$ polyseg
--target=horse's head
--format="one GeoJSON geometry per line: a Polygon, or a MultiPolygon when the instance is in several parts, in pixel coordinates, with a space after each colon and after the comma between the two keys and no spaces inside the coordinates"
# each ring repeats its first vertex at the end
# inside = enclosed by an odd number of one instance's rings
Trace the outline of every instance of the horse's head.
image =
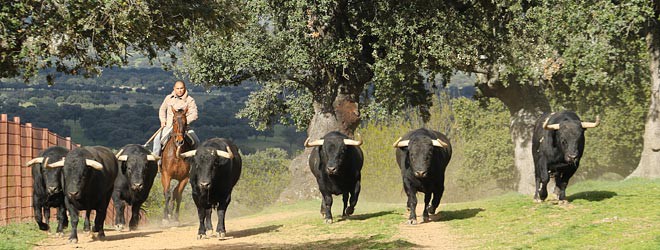
{"type": "Polygon", "coordinates": [[[173,114],[173,125],[172,130],[169,136],[174,139],[177,147],[181,147],[184,143],[184,134],[187,129],[187,122],[186,115],[188,108],[177,110],[171,107],[173,114]]]}

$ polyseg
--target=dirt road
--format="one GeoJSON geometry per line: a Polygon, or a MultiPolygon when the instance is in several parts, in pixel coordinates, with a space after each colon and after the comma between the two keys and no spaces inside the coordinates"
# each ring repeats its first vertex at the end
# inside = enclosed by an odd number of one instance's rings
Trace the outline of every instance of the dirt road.
{"type": "MultiPolygon", "coordinates": [[[[314,249],[340,242],[344,242],[332,248],[350,248],[350,241],[364,237],[372,237],[359,232],[335,232],[313,235],[305,234],[306,226],[288,226],[275,222],[296,217],[307,216],[315,212],[304,212],[296,211],[230,219],[226,221],[228,239],[220,240],[216,238],[196,240],[197,224],[192,222],[176,227],[164,227],[159,225],[147,226],[136,231],[126,232],[119,232],[112,229],[106,229],[106,237],[103,241],[94,239],[89,234],[79,232],[79,244],[67,244],[68,233],[64,238],[50,237],[37,245],[35,249],[53,250],[58,249],[198,249],[249,249],[282,248],[314,249]]],[[[412,248],[433,249],[462,249],[461,239],[451,234],[449,226],[440,221],[419,224],[414,226],[403,224],[406,219],[402,218],[398,235],[394,237],[413,244],[412,248]]],[[[437,216],[431,218],[438,220],[437,216]]]]}

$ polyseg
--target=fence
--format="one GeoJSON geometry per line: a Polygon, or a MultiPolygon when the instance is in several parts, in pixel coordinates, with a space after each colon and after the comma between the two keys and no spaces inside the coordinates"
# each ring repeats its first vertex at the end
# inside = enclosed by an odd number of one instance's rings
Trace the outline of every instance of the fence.
{"type": "MultiPolygon", "coordinates": [[[[52,146],[61,146],[70,150],[80,146],[72,142],[70,137],[62,137],[52,132],[45,128],[39,128],[33,127],[31,123],[21,124],[19,117],[14,117],[13,121],[9,121],[6,114],[0,114],[0,225],[4,225],[13,222],[32,220],[34,216],[34,212],[32,206],[32,177],[31,168],[24,167],[26,162],[38,156],[41,151],[52,146]]],[[[114,208],[111,200],[106,219],[106,224],[110,224],[114,223],[114,208]]],[[[130,219],[130,207],[126,207],[126,217],[130,219]]],[[[56,209],[51,209],[52,214],[51,218],[55,218],[56,209]]],[[[146,223],[146,216],[142,215],[141,224],[146,223]]]]}

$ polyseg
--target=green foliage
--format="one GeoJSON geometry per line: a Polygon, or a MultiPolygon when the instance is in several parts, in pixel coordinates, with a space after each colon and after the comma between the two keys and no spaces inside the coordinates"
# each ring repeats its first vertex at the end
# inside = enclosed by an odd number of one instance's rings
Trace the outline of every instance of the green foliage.
{"type": "MultiPolygon", "coordinates": [[[[37,225],[32,221],[28,223],[12,223],[4,226],[0,226],[0,249],[31,249],[35,243],[40,241],[46,238],[47,234],[44,232],[39,230],[37,225]]],[[[52,228],[55,225],[51,225],[52,228]]]]}
{"type": "Polygon", "coordinates": [[[234,190],[232,196],[232,200],[236,202],[242,208],[255,212],[260,210],[264,207],[274,203],[289,182],[291,175],[288,170],[289,159],[286,151],[281,149],[273,148],[269,148],[252,154],[243,156],[243,165],[241,177],[234,190]]]}
{"type": "MultiPolygon", "coordinates": [[[[147,55],[150,60],[158,57],[158,51],[167,51],[174,62],[179,43],[187,41],[197,33],[199,29],[226,32],[236,27],[239,19],[233,1],[217,0],[205,0],[182,3],[155,1],[127,1],[123,0],[85,1],[29,1],[13,1],[0,7],[0,21],[3,27],[0,33],[0,77],[22,76],[26,81],[37,74],[38,70],[44,68],[54,68],[59,72],[70,74],[83,74],[87,76],[100,73],[100,67],[120,66],[128,64],[129,48],[147,55]]],[[[52,74],[47,79],[52,82],[52,74]]]]}
{"type": "Polygon", "coordinates": [[[490,181],[495,181],[499,187],[506,189],[512,189],[516,182],[515,168],[513,162],[513,147],[508,127],[509,121],[509,114],[501,102],[493,100],[485,100],[482,107],[478,102],[465,98],[453,99],[453,108],[458,137],[463,142],[459,150],[463,151],[463,160],[457,173],[460,185],[468,189],[490,181]]]}

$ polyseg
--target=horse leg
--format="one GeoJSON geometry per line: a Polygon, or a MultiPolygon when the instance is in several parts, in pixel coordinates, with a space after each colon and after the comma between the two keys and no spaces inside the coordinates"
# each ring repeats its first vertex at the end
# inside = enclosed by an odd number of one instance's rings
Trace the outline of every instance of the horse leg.
{"type": "Polygon", "coordinates": [[[185,188],[185,187],[189,181],[189,179],[190,178],[186,177],[178,183],[178,184],[175,191],[175,198],[176,206],[174,214],[175,218],[175,222],[176,220],[178,223],[179,213],[180,203],[182,199],[182,194],[185,188]]]}
{"type": "Polygon", "coordinates": [[[171,198],[169,190],[170,186],[171,179],[170,179],[169,175],[167,175],[165,171],[161,171],[161,179],[163,190],[164,200],[163,223],[167,223],[169,220],[169,213],[170,215],[169,206],[170,198],[171,198]]]}

